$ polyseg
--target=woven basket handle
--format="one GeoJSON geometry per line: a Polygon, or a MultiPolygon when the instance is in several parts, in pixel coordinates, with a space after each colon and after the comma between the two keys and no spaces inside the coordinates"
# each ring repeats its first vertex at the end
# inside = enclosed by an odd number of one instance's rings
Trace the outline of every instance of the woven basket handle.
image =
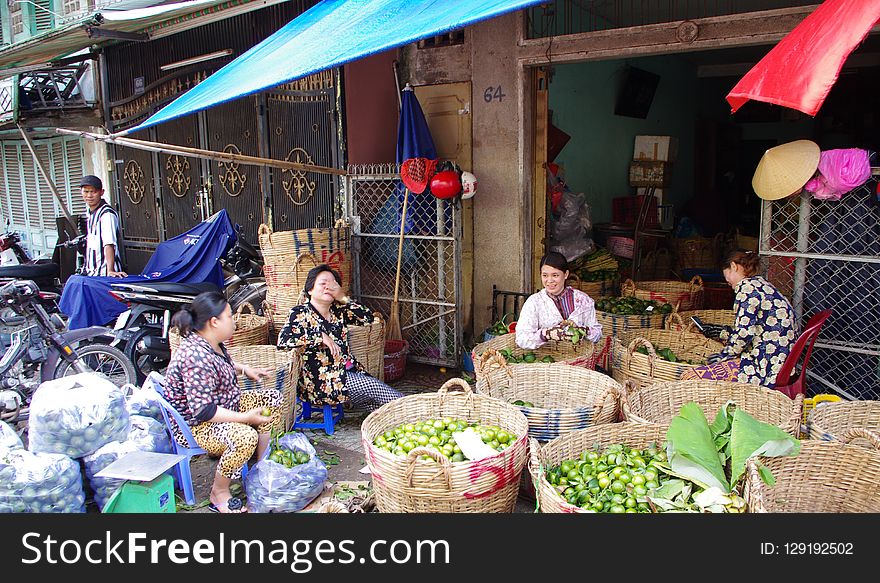
{"type": "Polygon", "coordinates": [[[437,393],[441,400],[442,401],[448,393],[450,388],[457,387],[467,396],[472,396],[473,392],[471,386],[464,380],[460,378],[453,378],[446,381],[440,388],[437,393]]]}
{"type": "Polygon", "coordinates": [[[268,242],[268,246],[274,248],[274,245],[272,241],[272,236],[273,232],[270,226],[265,223],[261,223],[258,228],[258,241],[262,241],[263,235],[265,235],[268,242]]]}
{"type": "Polygon", "coordinates": [[[578,275],[572,272],[571,272],[568,279],[571,280],[575,280],[579,285],[581,282],[581,280],[578,275]]]}
{"type": "Polygon", "coordinates": [[[628,278],[621,284],[621,296],[623,297],[630,296],[635,294],[636,288],[635,282],[632,279],[628,278]]]}
{"type": "Polygon", "coordinates": [[[344,219],[340,218],[339,220],[338,218],[334,224],[334,228],[337,229],[341,229],[347,227],[348,225],[344,219]]]}
{"type": "Polygon", "coordinates": [[[537,439],[530,437],[528,439],[529,462],[528,462],[531,475],[532,473],[533,485],[537,491],[538,484],[535,478],[543,475],[543,469],[541,466],[540,459],[538,454],[541,450],[541,446],[537,439]]]}
{"type": "Polygon", "coordinates": [[[658,357],[654,348],[650,341],[641,337],[635,337],[629,344],[627,348],[625,363],[627,370],[629,370],[632,357],[639,346],[646,346],[648,353],[648,362],[650,375],[653,376],[654,368],[654,363],[658,357]]]}
{"type": "Polygon", "coordinates": [[[695,275],[690,281],[690,291],[693,292],[698,288],[704,286],[703,280],[699,275],[695,275]]]}
{"type": "Polygon", "coordinates": [[[301,262],[307,258],[311,260],[313,267],[317,267],[318,262],[314,255],[311,252],[305,251],[299,254],[296,259],[293,266],[290,271],[290,273],[296,273],[299,271],[301,262]]]}
{"type": "Polygon", "coordinates": [[[610,396],[617,402],[619,403],[621,398],[619,389],[615,386],[612,385],[605,390],[594,403],[593,408],[593,418],[597,418],[601,413],[604,407],[606,399],[610,396]]]}
{"type": "Polygon", "coordinates": [[[244,312],[244,308],[247,307],[249,314],[256,315],[256,311],[254,310],[253,305],[249,302],[243,302],[236,311],[236,316],[241,316],[244,312]]]}
{"type": "Polygon", "coordinates": [[[848,443],[857,438],[863,438],[868,440],[875,449],[880,450],[880,435],[876,432],[862,428],[850,428],[842,434],[841,439],[844,443],[848,443]]]}
{"type": "Polygon", "coordinates": [[[447,491],[451,490],[451,480],[450,476],[451,462],[438,451],[422,447],[416,447],[409,452],[406,462],[405,481],[410,488],[414,487],[413,483],[414,471],[418,457],[422,455],[427,455],[440,465],[440,469],[431,479],[442,474],[447,491]]]}
{"type": "Polygon", "coordinates": [[[665,329],[670,330],[675,330],[672,327],[674,324],[673,320],[676,320],[680,330],[685,330],[687,327],[679,312],[673,312],[667,315],[664,325],[665,329]]]}

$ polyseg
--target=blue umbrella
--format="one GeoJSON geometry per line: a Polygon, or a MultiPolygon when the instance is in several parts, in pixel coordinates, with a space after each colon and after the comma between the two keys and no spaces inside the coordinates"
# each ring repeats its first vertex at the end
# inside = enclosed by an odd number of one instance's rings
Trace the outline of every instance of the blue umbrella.
{"type": "MultiPolygon", "coordinates": [[[[437,153],[424,114],[411,86],[407,85],[402,92],[396,157],[398,165],[411,158],[422,158],[437,159],[437,153]]],[[[397,262],[394,293],[386,337],[393,340],[402,340],[399,318],[399,305],[398,300],[401,266],[403,251],[404,234],[413,229],[413,218],[407,216],[407,208],[409,200],[409,190],[405,188],[398,188],[398,200],[402,196],[397,262]]],[[[414,211],[420,212],[421,201],[415,200],[414,211]]]]}

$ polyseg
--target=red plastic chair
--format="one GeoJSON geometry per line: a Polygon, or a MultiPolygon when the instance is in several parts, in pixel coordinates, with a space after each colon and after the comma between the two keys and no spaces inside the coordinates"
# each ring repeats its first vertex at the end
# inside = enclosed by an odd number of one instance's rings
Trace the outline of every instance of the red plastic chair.
{"type": "Polygon", "coordinates": [[[803,332],[797,340],[777,376],[775,388],[793,399],[799,394],[805,394],[806,369],[816,340],[823,324],[832,314],[832,309],[819,312],[810,318],[803,332]],[[797,372],[796,378],[792,379],[792,374],[795,370],[796,366],[805,347],[806,351],[803,364],[797,372]]]}

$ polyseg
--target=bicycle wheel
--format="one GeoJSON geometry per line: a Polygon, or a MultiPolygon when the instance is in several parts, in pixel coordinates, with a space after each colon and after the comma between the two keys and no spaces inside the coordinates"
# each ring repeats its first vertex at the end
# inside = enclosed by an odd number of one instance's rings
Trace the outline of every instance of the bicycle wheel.
{"type": "MultiPolygon", "coordinates": [[[[130,360],[117,348],[102,344],[92,344],[76,349],[79,360],[90,370],[103,376],[119,387],[125,384],[137,384],[136,369],[130,360]]],[[[62,361],[57,368],[54,375],[55,379],[79,373],[69,361],[62,361]]]]}

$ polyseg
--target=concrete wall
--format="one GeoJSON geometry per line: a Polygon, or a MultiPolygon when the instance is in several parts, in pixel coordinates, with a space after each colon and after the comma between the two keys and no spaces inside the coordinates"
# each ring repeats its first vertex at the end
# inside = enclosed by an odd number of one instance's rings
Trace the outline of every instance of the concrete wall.
{"type": "Polygon", "coordinates": [[[664,202],[679,206],[693,194],[693,161],[697,99],[697,80],[695,67],[680,57],[665,56],[556,65],[549,87],[550,107],[555,125],[570,135],[571,139],[555,161],[565,168],[566,181],[573,192],[586,192],[595,223],[609,222],[612,218],[612,198],[633,194],[634,188],[629,186],[629,167],[636,135],[670,135],[679,138],[679,154],[672,170],[672,182],[664,202]],[[660,75],[660,81],[646,119],[614,115],[616,99],[628,64],[660,75]]]}
{"type": "Polygon", "coordinates": [[[347,149],[348,164],[369,164],[394,162],[396,155],[396,132],[398,120],[398,99],[393,71],[393,63],[397,56],[397,49],[370,56],[345,65],[344,70],[347,149]]]}

